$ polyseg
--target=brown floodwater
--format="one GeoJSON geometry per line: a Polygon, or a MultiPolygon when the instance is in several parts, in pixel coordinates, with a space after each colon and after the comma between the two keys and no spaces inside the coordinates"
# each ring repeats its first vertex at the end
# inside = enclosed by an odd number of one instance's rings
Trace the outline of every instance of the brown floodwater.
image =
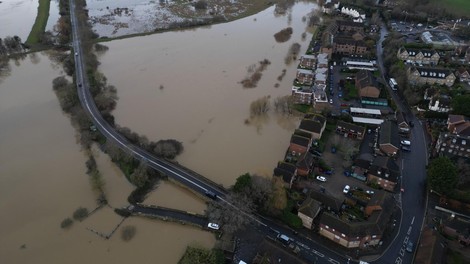
{"type": "MultiPolygon", "coordinates": [[[[0,230],[0,263],[121,263],[125,262],[154,263],[177,263],[187,245],[196,244],[211,248],[215,241],[213,234],[191,227],[140,218],[129,218],[122,224],[136,226],[137,233],[131,241],[125,243],[120,236],[120,230],[109,240],[104,240],[86,229],[90,228],[108,234],[122,219],[106,206],[82,222],[75,222],[69,230],[60,229],[60,222],[67,217],[71,217],[74,210],[81,206],[92,210],[96,205],[96,195],[91,189],[85,167],[86,158],[76,141],[75,132],[67,116],[63,114],[51,86],[52,80],[61,74],[60,69],[43,54],[35,53],[16,64],[10,63],[11,72],[0,83],[0,209],[1,213],[0,230]]],[[[95,149],[98,166],[106,182],[105,190],[111,206],[118,207],[127,205],[127,196],[133,188],[108,157],[95,149]]],[[[171,191],[176,200],[183,204],[194,204],[193,199],[176,188],[171,191]]]]}
{"type": "Polygon", "coordinates": [[[119,99],[114,115],[119,125],[128,127],[152,140],[173,138],[182,142],[185,148],[184,153],[177,158],[180,163],[226,186],[232,185],[237,176],[246,172],[256,173],[269,176],[278,161],[282,159],[288,145],[291,134],[298,124],[298,119],[279,116],[271,112],[265,117],[252,121],[250,126],[244,123],[250,117],[249,108],[252,101],[264,96],[271,96],[271,100],[277,97],[290,94],[292,84],[298,62],[285,65],[285,58],[290,46],[296,42],[301,44],[300,54],[305,53],[311,34],[304,18],[318,6],[312,3],[299,2],[285,15],[275,15],[273,6],[255,15],[232,22],[190,30],[157,34],[149,36],[113,41],[105,44],[111,48],[100,59],[101,63],[100,69],[108,79],[109,83],[117,87],[119,99]],[[268,59],[271,63],[262,73],[262,77],[256,88],[244,89],[240,83],[248,74],[248,68],[264,59],[268,59]],[[274,34],[289,26],[293,28],[293,33],[289,41],[277,43],[274,38],[274,34]],[[286,75],[280,82],[276,79],[286,68],[286,75]],[[304,31],[307,35],[306,39],[301,39],[304,31]],[[279,87],[275,88],[277,82],[279,87]]]}
{"type": "Polygon", "coordinates": [[[0,3],[0,38],[17,35],[25,42],[29,34],[34,23],[35,19],[37,15],[37,9],[39,1],[35,0],[2,0],[0,3]]]}

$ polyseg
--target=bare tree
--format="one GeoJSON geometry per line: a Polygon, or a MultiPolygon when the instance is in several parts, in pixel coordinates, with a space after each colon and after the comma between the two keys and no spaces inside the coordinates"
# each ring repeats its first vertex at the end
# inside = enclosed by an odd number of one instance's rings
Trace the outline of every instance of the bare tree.
{"type": "Polygon", "coordinates": [[[269,110],[270,107],[269,96],[265,96],[263,97],[258,99],[254,101],[250,104],[250,113],[251,117],[261,116],[262,115],[266,114],[269,110]]]}

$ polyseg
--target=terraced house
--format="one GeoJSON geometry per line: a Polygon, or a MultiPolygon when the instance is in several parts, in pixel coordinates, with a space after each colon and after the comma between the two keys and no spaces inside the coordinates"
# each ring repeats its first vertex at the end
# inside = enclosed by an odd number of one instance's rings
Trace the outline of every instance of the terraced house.
{"type": "Polygon", "coordinates": [[[409,67],[407,72],[408,78],[409,83],[413,85],[436,84],[445,85],[449,87],[453,85],[456,79],[456,77],[452,71],[447,69],[437,68],[413,67],[409,67]]]}
{"type": "Polygon", "coordinates": [[[440,56],[435,50],[421,49],[411,49],[403,47],[399,49],[397,53],[397,57],[405,62],[409,63],[413,63],[427,65],[437,65],[439,61],[440,57],[440,56]]]}

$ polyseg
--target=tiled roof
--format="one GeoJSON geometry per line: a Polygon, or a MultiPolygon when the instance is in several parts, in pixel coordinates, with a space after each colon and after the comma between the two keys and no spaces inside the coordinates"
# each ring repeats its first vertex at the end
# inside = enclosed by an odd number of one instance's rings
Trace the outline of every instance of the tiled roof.
{"type": "Polygon", "coordinates": [[[447,69],[437,68],[414,67],[412,70],[413,72],[417,72],[416,71],[420,74],[421,77],[431,78],[444,79],[453,73],[451,71],[447,69]]]}
{"type": "Polygon", "coordinates": [[[385,120],[381,125],[380,128],[379,139],[379,143],[380,145],[385,144],[390,144],[398,148],[399,146],[398,128],[396,123],[389,120],[385,120]]]}

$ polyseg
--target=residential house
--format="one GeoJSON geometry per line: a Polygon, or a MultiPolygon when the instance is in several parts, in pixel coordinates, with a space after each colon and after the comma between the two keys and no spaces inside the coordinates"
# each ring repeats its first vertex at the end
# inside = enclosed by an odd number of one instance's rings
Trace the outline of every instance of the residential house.
{"type": "Polygon", "coordinates": [[[318,67],[315,72],[314,80],[314,84],[317,85],[326,85],[328,70],[328,68],[326,67],[318,67]]]}
{"type": "Polygon", "coordinates": [[[310,133],[313,135],[313,139],[320,139],[323,132],[326,126],[326,120],[323,116],[317,115],[307,115],[301,122],[299,126],[299,129],[306,132],[310,133]]]}
{"type": "Polygon", "coordinates": [[[447,69],[437,68],[433,68],[415,67],[413,66],[408,68],[407,72],[408,78],[409,83],[413,85],[431,84],[436,84],[445,85],[449,87],[453,85],[457,77],[451,71],[447,69]]]}
{"type": "Polygon", "coordinates": [[[377,156],[373,161],[367,172],[367,181],[376,183],[385,190],[393,192],[400,176],[400,171],[398,166],[392,158],[383,156],[377,156]]]}
{"type": "Polygon", "coordinates": [[[334,10],[338,9],[340,4],[339,1],[335,0],[327,0],[323,6],[322,7],[322,12],[327,14],[331,14],[334,10]]]}
{"type": "Polygon", "coordinates": [[[429,110],[434,111],[441,112],[445,113],[450,111],[451,109],[451,99],[449,96],[437,94],[436,95],[432,97],[428,105],[429,110]]]}
{"type": "Polygon", "coordinates": [[[382,123],[380,127],[379,132],[378,146],[380,151],[384,154],[388,156],[392,156],[396,155],[399,149],[400,145],[398,134],[398,128],[397,123],[389,120],[387,120],[382,123]]]}
{"type": "Polygon", "coordinates": [[[367,47],[364,41],[360,40],[357,41],[350,37],[336,37],[334,38],[333,49],[333,53],[344,55],[359,54],[359,55],[367,53],[367,47]]]}
{"type": "Polygon", "coordinates": [[[457,115],[449,114],[448,116],[447,123],[447,127],[449,131],[449,132],[454,133],[454,131],[455,127],[466,122],[465,117],[466,116],[461,115],[457,115]]]}
{"type": "Polygon", "coordinates": [[[394,202],[390,197],[387,197],[384,202],[381,210],[375,211],[364,221],[351,221],[346,217],[342,217],[326,212],[322,214],[319,224],[319,234],[347,248],[362,248],[368,246],[374,246],[379,244],[385,230],[389,224],[390,217],[393,212],[394,202]]]}
{"type": "Polygon", "coordinates": [[[296,164],[297,170],[297,175],[302,176],[309,176],[312,171],[313,167],[314,159],[313,155],[309,152],[304,152],[299,158],[296,164]]]}
{"type": "MultiPolygon", "coordinates": [[[[279,260],[282,260],[282,263],[297,264],[308,264],[297,256],[293,254],[285,248],[278,242],[273,240],[266,237],[261,241],[255,245],[253,249],[256,254],[252,261],[248,262],[251,264],[277,263],[279,263],[279,260]]],[[[231,262],[229,263],[246,264],[246,262],[241,261],[239,262],[231,262]]],[[[301,248],[296,247],[298,248],[294,248],[294,252],[298,252],[301,248]]]]}
{"type": "Polygon", "coordinates": [[[317,57],[317,69],[320,68],[328,68],[328,54],[326,53],[319,53],[317,57]]]}
{"type": "Polygon", "coordinates": [[[362,157],[355,159],[351,168],[350,176],[362,181],[366,181],[367,179],[367,173],[372,163],[373,158],[366,158],[362,157]]]}
{"type": "Polygon", "coordinates": [[[434,50],[418,49],[413,49],[401,47],[398,51],[397,53],[397,57],[405,62],[410,63],[420,64],[427,65],[437,65],[439,61],[440,57],[438,53],[434,50]]]}
{"type": "Polygon", "coordinates": [[[311,87],[307,86],[297,87],[299,86],[293,86],[292,89],[292,97],[293,101],[295,104],[299,104],[312,105],[313,103],[313,92],[311,87]]]}
{"type": "Polygon", "coordinates": [[[363,32],[364,30],[364,25],[361,23],[351,21],[343,20],[337,20],[336,23],[340,32],[363,32]]]}
{"type": "Polygon", "coordinates": [[[307,198],[301,205],[298,210],[298,216],[302,221],[303,226],[308,229],[312,229],[313,227],[313,220],[316,218],[319,213],[321,209],[321,204],[319,201],[315,200],[310,197],[307,197],[307,198]]]}
{"type": "Polygon", "coordinates": [[[309,55],[305,54],[301,56],[299,66],[302,68],[307,69],[311,69],[311,70],[315,69],[316,64],[317,60],[316,56],[314,55],[309,55]]]}
{"type": "Polygon", "coordinates": [[[353,22],[360,23],[364,22],[364,21],[366,18],[366,16],[364,12],[360,13],[360,10],[357,9],[352,7],[351,8],[344,6],[342,6],[341,11],[341,13],[349,16],[353,18],[353,22]]]}
{"type": "Polygon", "coordinates": [[[362,140],[364,136],[365,132],[365,128],[362,126],[357,125],[349,123],[342,121],[338,121],[337,123],[336,132],[345,137],[351,138],[353,139],[362,140]]]}
{"type": "Polygon", "coordinates": [[[311,139],[299,135],[293,134],[291,137],[290,144],[288,150],[289,154],[293,156],[299,156],[307,152],[309,149],[311,145],[311,139]]]}
{"type": "Polygon", "coordinates": [[[436,153],[441,156],[453,157],[470,158],[470,136],[462,136],[455,134],[441,132],[435,146],[436,153]]]}
{"type": "Polygon", "coordinates": [[[470,82],[470,75],[469,70],[468,70],[464,68],[459,68],[456,72],[455,76],[459,77],[459,81],[462,82],[470,82]]]}
{"type": "Polygon", "coordinates": [[[300,84],[305,85],[312,85],[314,76],[312,72],[313,71],[302,69],[297,69],[296,79],[300,84]]]}
{"type": "Polygon", "coordinates": [[[399,133],[404,133],[406,134],[410,132],[410,126],[406,120],[404,115],[403,112],[399,111],[396,112],[396,117],[398,128],[399,133]]]}
{"type": "Polygon", "coordinates": [[[436,230],[430,227],[425,226],[421,234],[421,238],[419,244],[416,248],[417,250],[415,259],[414,264],[438,264],[445,263],[445,252],[446,248],[445,246],[444,239],[440,233],[436,230]]]}
{"type": "Polygon", "coordinates": [[[283,162],[279,162],[277,166],[274,170],[274,174],[272,174],[276,177],[281,177],[284,182],[285,187],[290,189],[296,177],[297,170],[295,166],[295,165],[289,163],[283,162]]]}
{"type": "Polygon", "coordinates": [[[368,218],[374,211],[379,211],[383,209],[382,207],[387,196],[386,192],[385,192],[381,190],[376,190],[371,196],[370,194],[370,198],[367,204],[364,209],[364,213],[368,218]]]}
{"type": "Polygon", "coordinates": [[[465,246],[469,246],[470,244],[470,220],[467,218],[456,216],[450,216],[448,219],[444,220],[442,224],[443,228],[443,232],[447,235],[457,239],[461,245],[465,246]]]}
{"type": "Polygon", "coordinates": [[[378,98],[380,94],[380,89],[379,89],[377,81],[373,75],[370,71],[362,70],[360,70],[360,71],[356,73],[355,82],[356,87],[358,90],[359,94],[361,97],[365,97],[378,98]]]}
{"type": "Polygon", "coordinates": [[[428,87],[430,88],[426,88],[423,99],[426,100],[431,100],[433,96],[437,95],[439,91],[438,90],[437,88],[433,87],[428,87]]]}
{"type": "Polygon", "coordinates": [[[322,192],[321,190],[311,189],[309,193],[309,197],[314,200],[320,202],[321,208],[322,210],[334,213],[334,214],[338,214],[340,211],[344,200],[340,200],[331,195],[322,192]]]}

